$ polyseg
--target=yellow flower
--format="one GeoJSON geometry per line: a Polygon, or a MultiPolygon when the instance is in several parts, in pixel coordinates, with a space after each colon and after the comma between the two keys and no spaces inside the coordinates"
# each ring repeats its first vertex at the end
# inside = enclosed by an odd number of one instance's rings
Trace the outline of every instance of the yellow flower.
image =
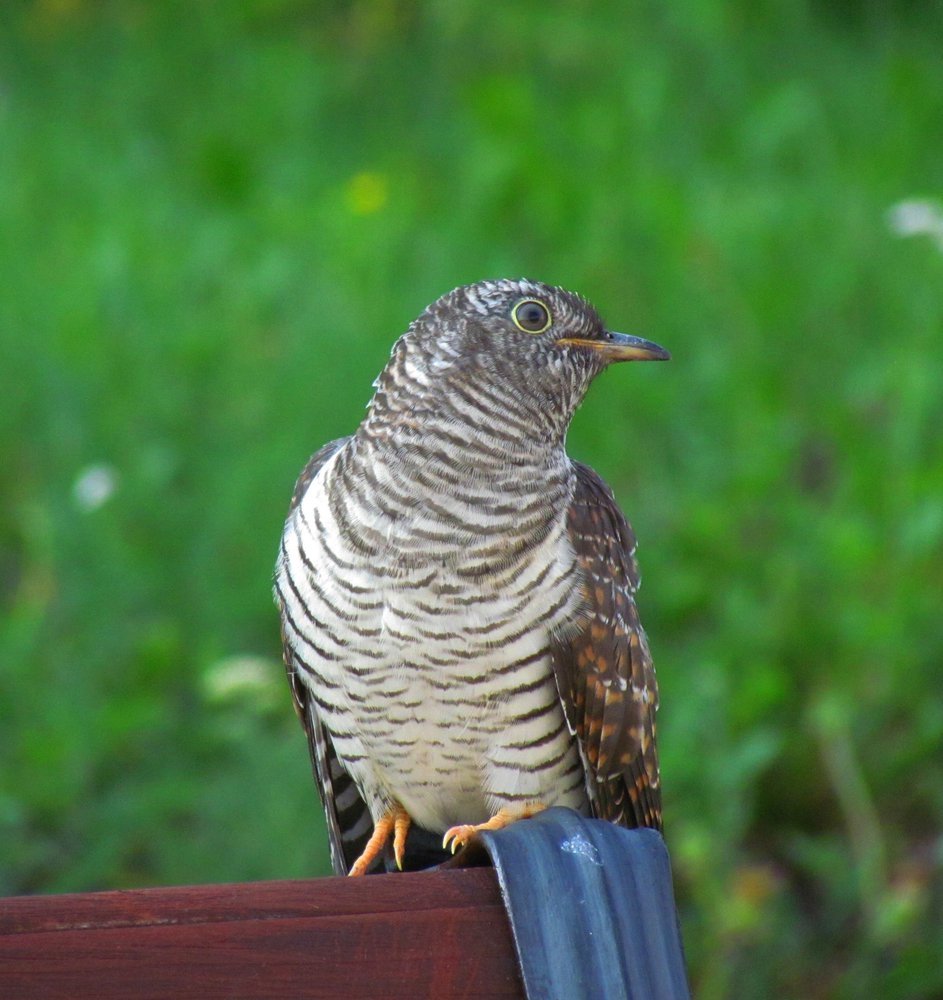
{"type": "Polygon", "coordinates": [[[367,171],[362,171],[353,176],[347,183],[345,187],[345,201],[350,211],[356,215],[368,215],[376,213],[384,208],[388,199],[388,181],[385,175],[377,172],[367,171]]]}

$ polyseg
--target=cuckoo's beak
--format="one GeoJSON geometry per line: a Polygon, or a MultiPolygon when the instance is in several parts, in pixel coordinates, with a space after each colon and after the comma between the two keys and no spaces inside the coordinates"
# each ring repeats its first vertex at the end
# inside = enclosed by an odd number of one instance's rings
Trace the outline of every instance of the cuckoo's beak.
{"type": "Polygon", "coordinates": [[[563,338],[556,342],[562,345],[588,348],[600,354],[611,362],[626,361],[670,360],[671,355],[667,350],[652,342],[635,336],[608,331],[603,338],[596,339],[582,338],[563,338]]]}

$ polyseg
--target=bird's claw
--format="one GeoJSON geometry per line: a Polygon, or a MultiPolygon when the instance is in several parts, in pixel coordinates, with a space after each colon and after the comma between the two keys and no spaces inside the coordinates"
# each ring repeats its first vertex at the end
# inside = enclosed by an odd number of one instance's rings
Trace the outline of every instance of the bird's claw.
{"type": "Polygon", "coordinates": [[[527,818],[547,808],[543,803],[535,802],[526,805],[512,808],[508,807],[502,808],[486,822],[475,825],[463,824],[454,826],[447,830],[443,838],[443,850],[449,850],[454,855],[459,848],[464,848],[473,837],[481,831],[496,830],[501,829],[520,819],[527,818]]]}
{"type": "Polygon", "coordinates": [[[406,839],[411,823],[411,817],[399,806],[394,812],[393,823],[393,850],[395,860],[398,870],[402,872],[406,845],[406,839]]]}
{"type": "Polygon", "coordinates": [[[364,875],[383,850],[392,833],[394,856],[398,869],[402,870],[407,834],[411,824],[411,819],[402,806],[396,804],[375,823],[374,830],[363,851],[351,867],[347,877],[358,877],[364,875]]]}
{"type": "Polygon", "coordinates": [[[444,850],[449,850],[453,856],[460,847],[465,847],[468,842],[485,824],[478,826],[464,824],[452,827],[444,834],[442,845],[444,850]]]}

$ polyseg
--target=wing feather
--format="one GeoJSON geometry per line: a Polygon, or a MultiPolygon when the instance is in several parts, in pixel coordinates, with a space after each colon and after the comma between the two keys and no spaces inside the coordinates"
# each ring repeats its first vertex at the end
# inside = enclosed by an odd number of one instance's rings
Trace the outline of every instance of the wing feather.
{"type": "Polygon", "coordinates": [[[581,628],[558,639],[553,646],[553,661],[557,684],[568,723],[577,736],[588,773],[588,783],[594,814],[625,826],[661,828],[661,797],[655,731],[658,696],[654,668],[634,597],[639,583],[634,534],[605,482],[590,468],[574,463],[578,484],[567,516],[570,539],[584,575],[585,603],[581,628]]]}

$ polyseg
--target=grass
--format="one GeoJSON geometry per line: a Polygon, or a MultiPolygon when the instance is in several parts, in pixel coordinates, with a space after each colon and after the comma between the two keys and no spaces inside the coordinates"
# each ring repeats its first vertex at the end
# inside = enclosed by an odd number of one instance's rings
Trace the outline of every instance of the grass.
{"type": "Polygon", "coordinates": [[[663,688],[660,733],[667,825],[692,981],[699,997],[931,997],[943,991],[941,851],[943,423],[943,253],[931,236],[898,237],[887,222],[893,204],[943,192],[943,18],[908,4],[731,3],[621,4],[341,3],[145,4],[49,0],[6,4],[0,16],[0,343],[5,389],[0,407],[0,893],[312,875],[328,871],[324,834],[301,737],[283,686],[269,578],[292,478],[316,446],[355,427],[393,339],[426,303],[460,282],[522,273],[583,291],[616,326],[670,346],[671,366],[632,366],[601,378],[572,428],[570,451],[605,474],[638,530],[645,580],[641,604],[663,688]]]}

